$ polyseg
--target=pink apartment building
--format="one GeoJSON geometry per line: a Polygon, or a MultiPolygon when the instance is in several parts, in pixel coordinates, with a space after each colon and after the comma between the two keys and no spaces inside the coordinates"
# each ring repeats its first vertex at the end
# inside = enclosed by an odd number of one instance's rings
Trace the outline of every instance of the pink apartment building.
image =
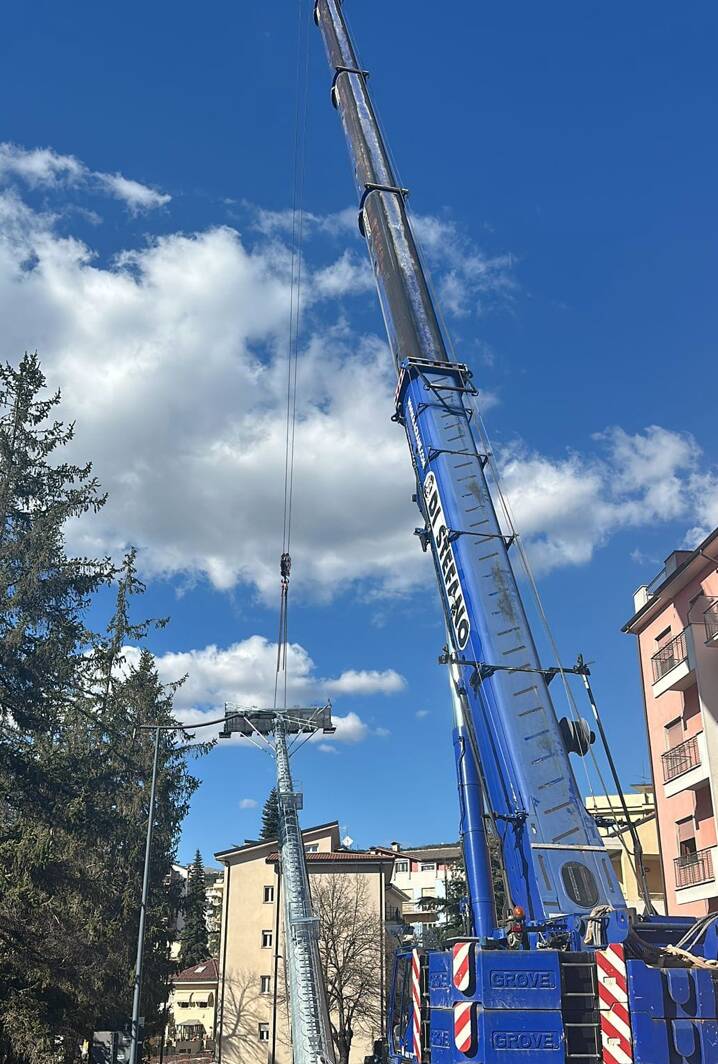
{"type": "Polygon", "coordinates": [[[637,635],[646,718],[655,791],[660,846],[668,913],[695,916],[718,911],[718,839],[715,814],[718,804],[718,528],[693,551],[675,550],[668,558],[663,569],[652,582],[639,588],[634,597],[635,613],[622,630],[637,635]]]}

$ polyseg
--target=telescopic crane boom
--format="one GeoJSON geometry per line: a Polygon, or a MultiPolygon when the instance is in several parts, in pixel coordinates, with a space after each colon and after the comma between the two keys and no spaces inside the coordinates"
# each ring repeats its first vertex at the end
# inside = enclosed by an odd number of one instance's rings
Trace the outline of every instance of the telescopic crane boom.
{"type": "MultiPolygon", "coordinates": [[[[417,478],[419,506],[436,569],[450,643],[462,735],[459,752],[463,761],[479,758],[469,771],[481,774],[490,813],[500,837],[511,902],[540,923],[555,916],[584,915],[599,904],[612,907],[616,924],[627,930],[626,904],[595,824],[581,800],[509,558],[510,545],[494,509],[485,474],[486,457],[476,432],[475,391],[467,368],[450,360],[405,207],[407,191],[398,186],[369,96],[366,73],[360,68],[338,0],[318,0],[315,10],[334,76],[331,95],[340,115],[351,154],[360,201],[360,224],[369,248],[385,322],[398,373],[396,419],[405,427],[417,478]]],[[[474,830],[465,840],[467,867],[475,872],[470,886],[475,934],[492,934],[490,910],[477,902],[489,891],[485,845],[474,830]]]]}
{"type": "Polygon", "coordinates": [[[477,429],[476,391],[469,368],[451,359],[411,229],[406,203],[408,192],[397,182],[339,0],[316,0],[314,11],[333,75],[331,95],[346,134],[359,198],[359,227],[367,242],[398,380],[394,418],[405,430],[416,477],[422,547],[431,551],[449,639],[443,659],[449,667],[455,719],[454,745],[472,933],[444,950],[403,949],[397,952],[388,1012],[388,1049],[392,1064],[539,1064],[714,1064],[718,1059],[718,973],[704,968],[718,957],[717,914],[700,921],[647,915],[642,921],[629,911],[603,842],[578,790],[569,755],[585,756],[593,737],[584,720],[557,720],[548,683],[560,669],[542,667],[509,558],[514,540],[498,519],[485,473],[491,459],[477,429]],[[487,820],[498,834],[511,912],[495,914],[486,841],[487,820]]]}

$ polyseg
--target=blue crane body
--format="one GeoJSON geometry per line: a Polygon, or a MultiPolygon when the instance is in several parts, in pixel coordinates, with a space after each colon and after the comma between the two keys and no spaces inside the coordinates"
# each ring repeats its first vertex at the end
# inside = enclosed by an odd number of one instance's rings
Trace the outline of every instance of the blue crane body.
{"type": "Polygon", "coordinates": [[[455,717],[453,733],[471,932],[444,950],[399,949],[396,957],[388,1019],[388,1049],[391,1060],[442,1064],[534,1061],[627,1064],[718,1063],[718,971],[699,966],[718,959],[718,936],[713,918],[696,926],[687,918],[637,917],[628,907],[596,825],[582,801],[569,756],[587,753],[586,722],[557,719],[548,685],[556,670],[542,668],[511,563],[514,536],[498,517],[486,473],[491,459],[478,427],[477,393],[468,367],[451,359],[407,214],[406,191],[397,182],[339,0],[316,0],[314,13],[334,76],[331,91],[349,146],[359,198],[359,228],[366,239],[398,379],[393,418],[405,430],[416,477],[416,499],[423,522],[416,535],[432,556],[446,622],[446,649],[455,717]],[[508,897],[508,913],[496,914],[487,841],[487,821],[498,838],[508,897]],[[680,941],[682,954],[666,950],[680,941]]]}

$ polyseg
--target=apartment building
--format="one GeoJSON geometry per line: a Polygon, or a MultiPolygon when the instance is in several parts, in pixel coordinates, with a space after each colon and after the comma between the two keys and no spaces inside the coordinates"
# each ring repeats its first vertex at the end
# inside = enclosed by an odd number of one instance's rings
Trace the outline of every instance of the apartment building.
{"type": "Polygon", "coordinates": [[[660,844],[668,912],[676,915],[699,916],[718,911],[718,841],[715,816],[718,780],[718,528],[694,550],[675,550],[650,584],[640,586],[634,597],[634,613],[622,631],[636,635],[637,641],[656,801],[660,844]]]}
{"type": "Polygon", "coordinates": [[[166,1035],[168,1043],[197,1042],[204,1044],[214,1038],[215,1029],[218,983],[218,966],[216,960],[211,958],[178,972],[172,979],[168,1007],[169,1022],[167,1026],[166,1035]]]}
{"type": "MultiPolygon", "coordinates": [[[[210,956],[216,956],[219,948],[223,904],[224,870],[209,866],[204,866],[207,906],[206,917],[209,951],[210,956]]],[[[184,925],[184,915],[180,910],[175,913],[170,930],[170,955],[172,960],[181,962],[180,953],[180,935],[184,925]]],[[[180,883],[179,892],[182,897],[186,896],[190,870],[193,864],[183,865],[174,863],[171,867],[169,878],[169,884],[180,883]]]]}
{"type": "MultiPolygon", "coordinates": [[[[254,841],[214,854],[224,868],[224,909],[219,957],[220,975],[216,1057],[224,1064],[267,1064],[274,1052],[274,1064],[291,1064],[287,1007],[282,995],[285,982],[283,959],[284,942],[276,841],[254,841]],[[275,972],[279,997],[279,1006],[274,1010],[275,972]]],[[[385,936],[395,928],[395,916],[406,900],[390,881],[395,855],[341,849],[338,821],[306,829],[303,833],[311,888],[330,876],[343,876],[360,892],[365,911],[381,915],[377,922],[380,992],[385,997],[387,978],[385,936]]],[[[362,1064],[364,1057],[371,1054],[373,1041],[382,1035],[383,1015],[378,1026],[355,1024],[350,1064],[362,1064]]]]}
{"type": "Polygon", "coordinates": [[[434,844],[416,847],[402,848],[398,842],[392,842],[390,847],[374,847],[375,852],[395,857],[391,881],[392,885],[400,892],[404,900],[397,917],[401,917],[407,933],[411,932],[420,943],[432,929],[446,920],[446,915],[422,904],[423,899],[446,898],[447,887],[454,865],[461,860],[461,847],[458,842],[434,844]]]}
{"type": "MultiPolygon", "coordinates": [[[[634,855],[634,843],[630,830],[625,826],[625,815],[618,795],[592,795],[585,799],[586,809],[599,820],[598,829],[608,852],[615,872],[628,905],[643,915],[646,907],[638,883],[634,855]],[[606,822],[615,821],[612,826],[606,822]]],[[[640,841],[651,903],[658,914],[665,914],[665,899],[659,847],[655,799],[652,786],[646,785],[635,785],[624,797],[631,821],[640,841]]]]}

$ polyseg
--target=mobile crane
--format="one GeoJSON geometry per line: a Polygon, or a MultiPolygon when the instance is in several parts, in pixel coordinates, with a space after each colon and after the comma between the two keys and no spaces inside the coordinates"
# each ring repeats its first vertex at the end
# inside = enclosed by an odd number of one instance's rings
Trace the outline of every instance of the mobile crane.
{"type": "Polygon", "coordinates": [[[313,19],[321,30],[333,78],[330,92],[348,142],[359,199],[359,228],[367,243],[397,378],[394,419],[405,431],[416,476],[421,545],[432,554],[449,639],[442,659],[449,669],[455,720],[453,732],[471,931],[446,950],[404,949],[396,954],[387,1026],[389,1059],[422,1064],[558,1062],[668,1064],[718,1062],[718,988],[716,916],[697,922],[648,914],[640,919],[628,907],[597,828],[580,796],[569,755],[585,756],[593,737],[586,723],[575,718],[558,721],[548,684],[560,669],[542,668],[511,562],[515,540],[498,518],[486,473],[492,459],[478,429],[477,394],[469,367],[451,359],[407,213],[407,190],[398,184],[339,0],[316,0],[313,19]],[[498,836],[509,901],[509,913],[495,913],[486,831],[488,820],[498,836]]]}

